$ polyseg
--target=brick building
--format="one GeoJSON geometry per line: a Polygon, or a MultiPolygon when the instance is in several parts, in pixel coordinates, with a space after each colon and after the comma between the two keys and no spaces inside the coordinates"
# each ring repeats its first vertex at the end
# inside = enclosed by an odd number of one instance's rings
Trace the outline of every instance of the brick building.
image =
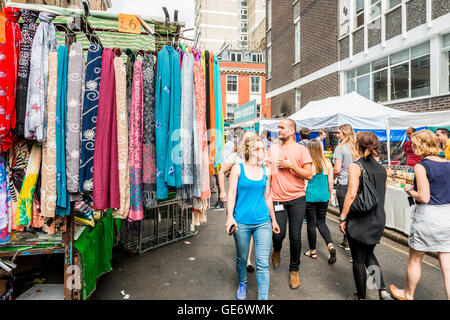
{"type": "Polygon", "coordinates": [[[272,100],[272,117],[290,115],[311,101],[356,91],[362,95],[384,105],[406,111],[433,111],[450,109],[450,87],[449,82],[450,55],[450,0],[341,0],[337,1],[319,0],[302,0],[288,1],[266,0],[267,78],[267,97],[272,100]]]}
{"type": "Polygon", "coordinates": [[[225,122],[233,122],[234,118],[234,112],[236,108],[256,99],[257,113],[256,118],[271,118],[271,102],[266,97],[266,79],[264,59],[264,52],[259,51],[255,52],[249,51],[231,50],[223,52],[220,58],[222,93],[222,97],[223,111],[225,122]]]}

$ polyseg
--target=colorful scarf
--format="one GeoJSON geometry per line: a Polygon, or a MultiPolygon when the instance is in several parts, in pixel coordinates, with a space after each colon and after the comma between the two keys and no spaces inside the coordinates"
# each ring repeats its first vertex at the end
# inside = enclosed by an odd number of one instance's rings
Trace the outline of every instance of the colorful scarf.
{"type": "Polygon", "coordinates": [[[215,105],[215,110],[216,140],[214,164],[214,168],[216,168],[223,163],[224,136],[223,120],[222,101],[221,96],[222,94],[220,76],[220,68],[218,58],[214,56],[214,87],[215,99],[214,97],[215,105]]]}
{"type": "Polygon", "coordinates": [[[8,150],[8,171],[10,184],[9,185],[11,200],[11,219],[11,223],[13,230],[23,231],[23,226],[16,226],[14,225],[16,217],[19,213],[17,206],[20,193],[26,173],[26,171],[29,159],[29,154],[30,146],[32,146],[29,141],[23,140],[19,140],[14,143],[13,147],[8,150]]]}
{"type": "Polygon", "coordinates": [[[43,145],[42,158],[41,181],[41,216],[51,218],[55,218],[56,202],[57,199],[56,184],[56,112],[58,79],[58,52],[49,52],[49,72],[47,106],[47,140],[43,145]]]}
{"type": "Polygon", "coordinates": [[[2,152],[0,155],[0,243],[8,242],[10,237],[10,223],[11,219],[10,215],[11,211],[8,203],[10,203],[10,197],[8,185],[8,180],[7,165],[6,160],[2,152]]]}
{"type": "Polygon", "coordinates": [[[156,145],[155,122],[155,82],[154,59],[153,54],[144,54],[143,71],[144,97],[144,124],[143,147],[143,195],[144,207],[152,207],[157,204],[156,191],[156,145]]]}
{"type": "Polygon", "coordinates": [[[128,217],[128,221],[142,220],[144,215],[143,204],[143,174],[142,170],[143,152],[143,114],[144,110],[143,95],[143,62],[135,60],[132,95],[130,110],[129,148],[130,183],[130,212],[128,217]]]}
{"type": "Polygon", "coordinates": [[[69,56],[67,94],[67,118],[66,163],[67,189],[69,193],[78,193],[79,189],[80,143],[80,124],[82,100],[82,92],[84,68],[84,63],[83,48],[81,43],[77,42],[72,44],[69,56]]]}
{"type": "Polygon", "coordinates": [[[85,88],[83,110],[81,121],[81,137],[80,160],[80,165],[79,188],[81,192],[92,192],[93,188],[93,163],[95,136],[96,124],[98,108],[99,92],[99,86],[101,77],[102,57],[102,48],[97,44],[91,44],[88,52],[85,81],[85,88]]]}
{"type": "Polygon", "coordinates": [[[194,198],[193,209],[193,223],[198,225],[202,222],[206,222],[207,206],[207,199],[209,199],[211,195],[210,191],[208,161],[208,151],[206,123],[206,98],[205,81],[202,66],[200,61],[195,61],[194,66],[194,78],[196,106],[196,112],[197,130],[196,135],[198,138],[198,147],[197,152],[199,157],[200,171],[201,198],[194,198]]]}
{"type": "Polygon", "coordinates": [[[26,109],[29,76],[30,70],[31,50],[34,37],[39,24],[36,21],[40,13],[30,10],[22,9],[19,11],[24,22],[21,32],[20,55],[18,63],[17,91],[16,104],[16,123],[14,135],[24,139],[24,128],[26,109]]]}
{"type": "Polygon", "coordinates": [[[21,36],[19,24],[17,22],[21,16],[18,8],[9,7],[5,9],[5,16],[7,20],[5,24],[5,42],[0,45],[0,132],[0,152],[4,152],[9,149],[12,145],[11,131],[14,129],[16,121],[16,110],[15,106],[17,81],[18,63],[20,52],[20,46],[21,36]]]}
{"type": "Polygon", "coordinates": [[[57,194],[56,215],[64,217],[70,215],[70,197],[67,188],[66,163],[66,132],[67,110],[67,83],[68,61],[68,50],[66,46],[59,46],[58,51],[58,80],[57,93],[56,116],[56,188],[57,194]]]}
{"type": "Polygon", "coordinates": [[[102,59],[102,68],[100,86],[100,92],[95,140],[94,157],[93,186],[93,192],[94,208],[102,210],[110,208],[120,208],[120,202],[118,156],[116,94],[114,67],[114,52],[110,49],[104,49],[102,59]]]}
{"type": "Polygon", "coordinates": [[[114,217],[124,219],[128,217],[130,206],[130,179],[129,175],[128,146],[128,127],[127,110],[126,87],[126,69],[123,61],[121,57],[115,57],[114,62],[115,71],[116,91],[117,119],[118,151],[118,161],[120,193],[120,208],[113,211],[114,217]]]}
{"type": "Polygon", "coordinates": [[[47,93],[48,71],[48,53],[56,51],[56,32],[55,27],[51,21],[57,16],[51,13],[41,12],[39,18],[41,22],[38,27],[32,45],[32,53],[30,67],[29,81],[27,98],[24,136],[28,139],[36,140],[43,143],[46,139],[46,105],[47,93]]]}
{"type": "Polygon", "coordinates": [[[17,210],[19,214],[16,214],[15,225],[28,226],[31,224],[32,216],[33,198],[40,169],[41,164],[41,160],[42,148],[39,143],[35,143],[31,150],[25,177],[20,193],[18,202],[17,206],[17,210]]]}

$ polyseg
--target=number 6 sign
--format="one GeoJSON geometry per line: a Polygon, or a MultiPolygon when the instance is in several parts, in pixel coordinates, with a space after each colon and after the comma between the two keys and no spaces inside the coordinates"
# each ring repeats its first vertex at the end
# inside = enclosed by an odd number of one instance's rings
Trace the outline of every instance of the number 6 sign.
{"type": "Polygon", "coordinates": [[[119,14],[118,19],[118,31],[121,32],[127,33],[140,34],[141,32],[141,24],[139,20],[136,16],[132,15],[123,14],[119,14]]]}

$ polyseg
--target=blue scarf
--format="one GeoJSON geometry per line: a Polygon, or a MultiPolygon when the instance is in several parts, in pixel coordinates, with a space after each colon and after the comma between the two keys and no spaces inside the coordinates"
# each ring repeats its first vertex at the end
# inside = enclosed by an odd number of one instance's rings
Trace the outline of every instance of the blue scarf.
{"type": "Polygon", "coordinates": [[[101,74],[102,54],[102,50],[100,46],[96,44],[91,44],[88,53],[85,80],[85,89],[83,109],[81,123],[81,133],[80,160],[80,175],[79,180],[81,192],[93,192],[93,164],[95,137],[96,120],[97,116],[99,93],[99,89],[101,74]]]}
{"type": "Polygon", "coordinates": [[[66,156],[65,152],[66,142],[66,130],[67,108],[67,85],[68,63],[68,50],[66,46],[59,46],[58,51],[58,77],[57,98],[56,121],[56,142],[57,164],[56,169],[57,185],[57,198],[56,215],[62,216],[62,217],[70,215],[70,197],[67,188],[66,165],[66,156]]]}
{"type": "Polygon", "coordinates": [[[213,60],[214,62],[214,77],[215,111],[216,133],[216,151],[215,156],[214,167],[216,168],[223,163],[223,147],[224,149],[223,138],[224,140],[223,133],[224,130],[223,125],[223,117],[221,96],[222,94],[221,88],[220,73],[220,68],[218,59],[215,56],[213,60]]]}

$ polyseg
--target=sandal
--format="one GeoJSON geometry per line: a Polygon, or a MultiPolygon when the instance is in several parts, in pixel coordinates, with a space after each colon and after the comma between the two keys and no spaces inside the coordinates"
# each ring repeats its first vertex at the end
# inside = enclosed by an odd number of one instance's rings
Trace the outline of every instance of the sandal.
{"type": "Polygon", "coordinates": [[[332,244],[329,248],[330,258],[329,256],[328,263],[330,264],[334,264],[336,261],[336,250],[332,244]]]}
{"type": "Polygon", "coordinates": [[[304,254],[304,255],[313,259],[317,259],[317,252],[311,253],[311,250],[307,250],[309,251],[305,251],[304,254]]]}
{"type": "Polygon", "coordinates": [[[247,266],[247,272],[250,273],[254,273],[255,272],[255,268],[250,264],[248,265],[247,266]]]}
{"type": "Polygon", "coordinates": [[[399,290],[395,285],[391,284],[390,287],[391,296],[395,299],[398,300],[410,300],[404,296],[401,296],[395,293],[396,290],[399,290]]]}

